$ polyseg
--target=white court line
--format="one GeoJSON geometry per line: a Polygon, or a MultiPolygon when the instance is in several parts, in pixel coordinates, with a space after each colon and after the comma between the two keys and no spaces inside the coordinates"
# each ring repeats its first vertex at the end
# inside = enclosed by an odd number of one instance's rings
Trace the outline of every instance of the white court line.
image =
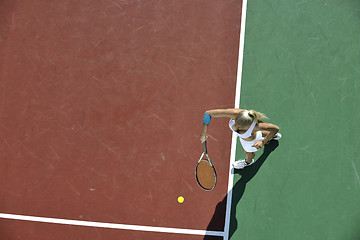
{"type": "Polygon", "coordinates": [[[197,230],[189,229],[171,228],[134,225],[121,224],[111,223],[95,222],[75,220],[41,217],[29,216],[12,214],[0,213],[0,218],[5,219],[18,220],[38,222],[47,223],[57,224],[70,225],[90,227],[105,228],[125,230],[129,230],[149,232],[168,233],[180,234],[197,235],[206,236],[204,235],[215,236],[219,236],[223,237],[225,232],[215,231],[197,230]]]}
{"type": "MultiPolygon", "coordinates": [[[[235,104],[235,108],[240,108],[240,103],[241,83],[242,79],[243,59],[244,47],[245,33],[245,29],[247,4],[247,0],[243,0],[242,3],[241,24],[240,33],[239,51],[238,60],[237,78],[236,87],[235,104]]],[[[228,187],[225,223],[224,232],[225,234],[223,240],[229,240],[230,221],[231,209],[232,199],[233,177],[234,179],[233,173],[232,164],[235,160],[237,140],[237,136],[233,133],[232,137],[231,152],[229,172],[228,187]]]]}

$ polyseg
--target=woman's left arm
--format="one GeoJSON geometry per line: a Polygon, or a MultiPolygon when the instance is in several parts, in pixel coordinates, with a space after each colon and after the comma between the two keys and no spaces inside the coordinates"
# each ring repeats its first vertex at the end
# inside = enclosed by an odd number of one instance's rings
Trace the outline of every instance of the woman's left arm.
{"type": "Polygon", "coordinates": [[[257,131],[267,131],[269,132],[266,136],[265,135],[263,140],[255,143],[254,146],[255,147],[259,149],[263,146],[275,136],[279,130],[279,127],[275,125],[270,123],[260,122],[257,125],[257,131]]]}

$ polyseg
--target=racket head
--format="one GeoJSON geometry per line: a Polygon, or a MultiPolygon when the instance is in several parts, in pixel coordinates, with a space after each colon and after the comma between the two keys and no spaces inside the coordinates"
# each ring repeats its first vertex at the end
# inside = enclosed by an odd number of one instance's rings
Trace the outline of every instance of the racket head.
{"type": "Polygon", "coordinates": [[[214,189],[216,185],[217,179],[216,172],[214,167],[208,159],[202,159],[199,160],[196,166],[195,171],[196,180],[199,186],[203,189],[207,191],[210,191],[214,189]]]}

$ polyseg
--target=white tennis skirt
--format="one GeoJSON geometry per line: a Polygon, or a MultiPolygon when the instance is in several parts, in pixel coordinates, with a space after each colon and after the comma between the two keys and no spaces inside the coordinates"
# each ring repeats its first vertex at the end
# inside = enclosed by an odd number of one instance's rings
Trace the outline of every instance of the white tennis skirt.
{"type": "Polygon", "coordinates": [[[250,141],[246,141],[241,138],[240,139],[241,144],[243,148],[246,152],[255,152],[259,150],[260,149],[258,149],[252,146],[256,143],[254,142],[256,142],[260,141],[264,139],[262,136],[262,132],[261,131],[257,131],[256,134],[256,136],[254,140],[250,141]]]}

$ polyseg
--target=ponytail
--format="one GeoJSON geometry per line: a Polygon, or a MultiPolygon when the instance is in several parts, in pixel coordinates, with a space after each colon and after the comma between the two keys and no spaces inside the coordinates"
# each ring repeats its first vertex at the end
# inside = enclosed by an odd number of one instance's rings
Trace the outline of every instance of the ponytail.
{"type": "Polygon", "coordinates": [[[254,110],[249,110],[251,111],[246,110],[242,110],[237,116],[235,120],[236,123],[241,125],[243,126],[247,126],[251,125],[252,122],[257,122],[258,120],[267,119],[269,119],[262,113],[258,112],[254,110]]]}
{"type": "Polygon", "coordinates": [[[255,111],[256,110],[249,110],[249,112],[248,113],[251,118],[253,118],[253,120],[257,122],[258,120],[267,119],[268,119],[263,113],[255,111]]]}

